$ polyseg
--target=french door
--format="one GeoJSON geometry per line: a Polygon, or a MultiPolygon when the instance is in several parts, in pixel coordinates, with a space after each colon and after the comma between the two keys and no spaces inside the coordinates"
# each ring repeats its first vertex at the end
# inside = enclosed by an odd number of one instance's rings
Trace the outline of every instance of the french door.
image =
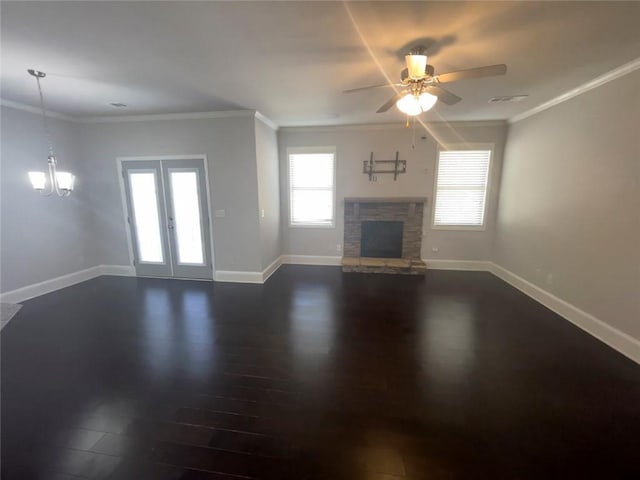
{"type": "Polygon", "coordinates": [[[147,276],[209,279],[213,278],[205,172],[203,159],[187,160],[140,160],[122,161],[122,170],[124,185],[136,272],[137,276],[147,276]]]}

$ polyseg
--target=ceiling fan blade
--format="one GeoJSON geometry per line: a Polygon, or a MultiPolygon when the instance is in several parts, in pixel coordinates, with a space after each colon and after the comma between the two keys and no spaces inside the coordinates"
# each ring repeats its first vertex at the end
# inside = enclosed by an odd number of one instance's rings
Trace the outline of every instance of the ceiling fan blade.
{"type": "Polygon", "coordinates": [[[445,89],[440,87],[436,85],[429,85],[425,87],[426,92],[431,94],[437,96],[439,100],[448,105],[452,105],[457,103],[463,99],[445,89]]]}
{"type": "Polygon", "coordinates": [[[447,83],[465,79],[504,75],[507,70],[507,66],[504,64],[494,65],[463,70],[436,75],[439,83],[447,83]]]}
{"type": "Polygon", "coordinates": [[[400,92],[402,93],[397,93],[384,104],[375,112],[377,113],[383,113],[387,111],[404,95],[405,95],[405,92],[400,92]]]}
{"type": "Polygon", "coordinates": [[[399,86],[403,84],[392,84],[384,83],[386,84],[381,84],[363,87],[356,88],[343,91],[343,93],[352,93],[361,91],[371,89],[386,87],[399,86]]]}

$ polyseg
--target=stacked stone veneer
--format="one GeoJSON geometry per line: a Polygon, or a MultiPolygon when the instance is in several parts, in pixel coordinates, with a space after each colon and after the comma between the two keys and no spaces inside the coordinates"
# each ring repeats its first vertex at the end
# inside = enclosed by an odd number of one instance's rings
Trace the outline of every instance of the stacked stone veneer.
{"type": "Polygon", "coordinates": [[[361,246],[361,225],[363,221],[403,221],[403,236],[402,259],[419,260],[421,256],[422,233],[424,205],[426,199],[422,198],[392,199],[369,199],[347,198],[345,202],[344,235],[344,257],[359,257],[361,246]]]}

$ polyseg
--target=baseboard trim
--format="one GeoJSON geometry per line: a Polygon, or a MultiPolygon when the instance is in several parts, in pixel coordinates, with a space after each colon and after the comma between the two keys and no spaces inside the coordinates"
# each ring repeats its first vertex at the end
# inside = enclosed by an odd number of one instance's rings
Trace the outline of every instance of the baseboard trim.
{"type": "Polygon", "coordinates": [[[135,267],[126,265],[99,265],[101,275],[122,276],[135,276],[136,274],[135,267]]]}
{"type": "Polygon", "coordinates": [[[424,259],[428,269],[439,270],[450,270],[473,271],[490,271],[491,262],[486,261],[468,260],[451,260],[429,259],[424,259]]]}
{"type": "Polygon", "coordinates": [[[269,265],[266,269],[261,272],[222,271],[216,271],[215,280],[219,282],[242,283],[248,283],[261,284],[266,282],[281,266],[286,264],[297,265],[341,266],[342,257],[334,256],[294,255],[281,255],[269,265]]]}
{"type": "Polygon", "coordinates": [[[215,281],[218,282],[240,283],[263,284],[263,272],[239,271],[223,271],[219,270],[215,272],[215,281]]]}
{"type": "Polygon", "coordinates": [[[135,269],[133,266],[119,265],[98,265],[89,268],[22,287],[11,291],[5,292],[0,294],[0,301],[8,303],[18,303],[64,288],[104,275],[127,276],[135,276],[135,269]]]}
{"type": "Polygon", "coordinates": [[[621,331],[611,326],[605,322],[558,297],[517,275],[501,266],[489,261],[444,260],[432,259],[426,259],[427,268],[437,270],[488,271],[515,288],[609,346],[634,361],[640,364],[640,341],[621,331]]]}
{"type": "Polygon", "coordinates": [[[282,264],[282,256],[280,256],[274,260],[262,273],[262,281],[263,283],[267,281],[278,269],[282,264]]]}
{"type": "Polygon", "coordinates": [[[303,265],[339,266],[342,264],[342,256],[326,256],[304,255],[282,255],[282,264],[303,265]]]}
{"type": "Polygon", "coordinates": [[[640,365],[640,341],[621,331],[611,326],[605,322],[537,286],[514,273],[492,262],[488,262],[490,266],[490,272],[496,276],[556,313],[588,333],[640,365]]]}
{"type": "Polygon", "coordinates": [[[2,302],[11,303],[19,303],[33,298],[42,295],[86,281],[101,275],[101,266],[95,266],[89,268],[26,286],[0,294],[0,298],[2,302]]]}

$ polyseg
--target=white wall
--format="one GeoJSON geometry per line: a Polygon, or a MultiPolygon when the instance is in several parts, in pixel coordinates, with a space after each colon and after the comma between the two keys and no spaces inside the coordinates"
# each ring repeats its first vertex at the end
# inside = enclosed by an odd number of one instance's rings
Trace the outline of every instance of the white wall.
{"type": "Polygon", "coordinates": [[[472,123],[438,124],[428,125],[429,132],[417,126],[415,134],[415,150],[412,146],[413,129],[395,125],[383,125],[305,128],[280,128],[278,135],[280,155],[283,254],[299,255],[342,256],[337,247],[343,243],[344,198],[357,196],[368,197],[392,197],[425,196],[429,198],[425,210],[422,257],[432,259],[461,260],[489,260],[492,252],[493,233],[503,149],[507,126],[499,122],[476,122],[472,123]],[[491,143],[495,145],[487,214],[487,229],[483,231],[454,231],[432,230],[430,226],[433,202],[434,174],[436,163],[438,142],[445,144],[491,143]],[[287,148],[303,146],[336,146],[337,182],[336,187],[337,215],[336,228],[328,229],[292,228],[288,226],[289,216],[288,205],[287,148]],[[407,160],[407,173],[399,176],[394,183],[392,175],[378,175],[378,182],[369,182],[367,174],[362,173],[363,161],[368,160],[373,150],[375,159],[384,160],[394,159],[397,150],[401,160],[407,160]],[[438,252],[432,252],[432,248],[438,248],[438,252]]]}
{"type": "Polygon", "coordinates": [[[222,118],[140,121],[84,124],[80,126],[80,140],[83,154],[89,163],[90,175],[90,204],[93,221],[92,255],[100,259],[100,264],[117,265],[130,265],[116,160],[117,157],[137,156],[206,154],[208,159],[209,185],[211,196],[211,212],[224,209],[227,215],[223,218],[212,215],[212,231],[216,270],[262,272],[261,251],[255,240],[260,238],[254,121],[252,111],[243,116],[222,118]]]}
{"type": "Polygon", "coordinates": [[[70,171],[76,175],[76,189],[70,197],[60,198],[56,196],[42,197],[32,189],[27,174],[31,170],[46,171],[48,150],[41,116],[13,108],[1,107],[1,114],[0,227],[1,231],[0,242],[0,291],[5,292],[84,269],[97,265],[96,260],[86,246],[90,244],[87,202],[89,188],[87,182],[85,159],[78,152],[77,125],[65,120],[50,118],[49,122],[54,150],[59,162],[59,171],[70,171]]]}
{"type": "Polygon", "coordinates": [[[629,335],[640,340],[640,93],[640,71],[636,71],[511,126],[505,153],[494,259],[498,264],[629,335]]]}
{"type": "Polygon", "coordinates": [[[276,131],[261,120],[255,119],[255,126],[256,164],[257,170],[258,192],[260,220],[260,247],[262,271],[266,268],[281,255],[280,220],[280,193],[278,148],[276,131]]]}

